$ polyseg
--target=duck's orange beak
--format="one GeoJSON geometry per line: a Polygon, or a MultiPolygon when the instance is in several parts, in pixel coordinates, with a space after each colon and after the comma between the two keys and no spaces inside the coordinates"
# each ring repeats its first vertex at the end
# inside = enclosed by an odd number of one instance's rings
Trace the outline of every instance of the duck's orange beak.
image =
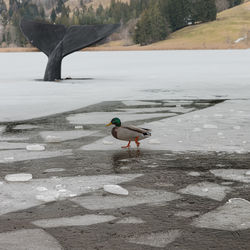
{"type": "Polygon", "coordinates": [[[112,125],[111,121],[109,124],[106,124],[106,127],[112,125]]]}

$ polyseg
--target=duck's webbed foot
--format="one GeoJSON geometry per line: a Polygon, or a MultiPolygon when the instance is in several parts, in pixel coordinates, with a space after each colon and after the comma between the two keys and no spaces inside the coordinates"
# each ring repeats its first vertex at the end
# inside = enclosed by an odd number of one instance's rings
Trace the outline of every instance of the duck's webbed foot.
{"type": "Polygon", "coordinates": [[[140,143],[138,141],[139,137],[136,137],[135,140],[135,142],[137,146],[138,149],[140,145],[140,143]]]}
{"type": "Polygon", "coordinates": [[[127,146],[122,146],[122,148],[130,148],[130,145],[131,141],[130,140],[127,146]]]}

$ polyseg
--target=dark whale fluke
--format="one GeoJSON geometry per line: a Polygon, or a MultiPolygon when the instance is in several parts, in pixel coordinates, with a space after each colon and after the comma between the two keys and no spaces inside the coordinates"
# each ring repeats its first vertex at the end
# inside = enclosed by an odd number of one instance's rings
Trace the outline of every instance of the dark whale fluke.
{"type": "Polygon", "coordinates": [[[120,25],[118,24],[90,25],[82,25],[72,26],[67,28],[63,25],[59,25],[43,23],[29,20],[25,19],[22,19],[20,26],[23,33],[33,46],[37,47],[48,56],[48,61],[44,77],[44,81],[53,81],[61,78],[61,63],[63,58],[71,53],[89,46],[94,44],[98,42],[112,34],[120,25]]]}

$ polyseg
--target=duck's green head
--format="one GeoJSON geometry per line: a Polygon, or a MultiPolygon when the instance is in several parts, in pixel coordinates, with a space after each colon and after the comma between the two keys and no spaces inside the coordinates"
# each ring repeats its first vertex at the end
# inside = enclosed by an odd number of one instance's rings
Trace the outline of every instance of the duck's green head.
{"type": "Polygon", "coordinates": [[[121,122],[119,118],[113,118],[110,123],[105,126],[107,126],[114,125],[118,127],[122,126],[121,125],[121,122]]]}

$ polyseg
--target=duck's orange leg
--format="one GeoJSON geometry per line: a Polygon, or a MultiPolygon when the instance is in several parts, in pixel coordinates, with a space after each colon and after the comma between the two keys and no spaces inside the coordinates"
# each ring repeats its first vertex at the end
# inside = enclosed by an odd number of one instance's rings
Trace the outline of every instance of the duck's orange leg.
{"type": "Polygon", "coordinates": [[[138,141],[139,137],[136,137],[135,140],[135,142],[137,146],[137,149],[140,145],[140,143],[138,141]]]}
{"type": "Polygon", "coordinates": [[[122,148],[130,148],[130,145],[131,141],[129,139],[129,142],[127,146],[122,146],[122,148]]]}

